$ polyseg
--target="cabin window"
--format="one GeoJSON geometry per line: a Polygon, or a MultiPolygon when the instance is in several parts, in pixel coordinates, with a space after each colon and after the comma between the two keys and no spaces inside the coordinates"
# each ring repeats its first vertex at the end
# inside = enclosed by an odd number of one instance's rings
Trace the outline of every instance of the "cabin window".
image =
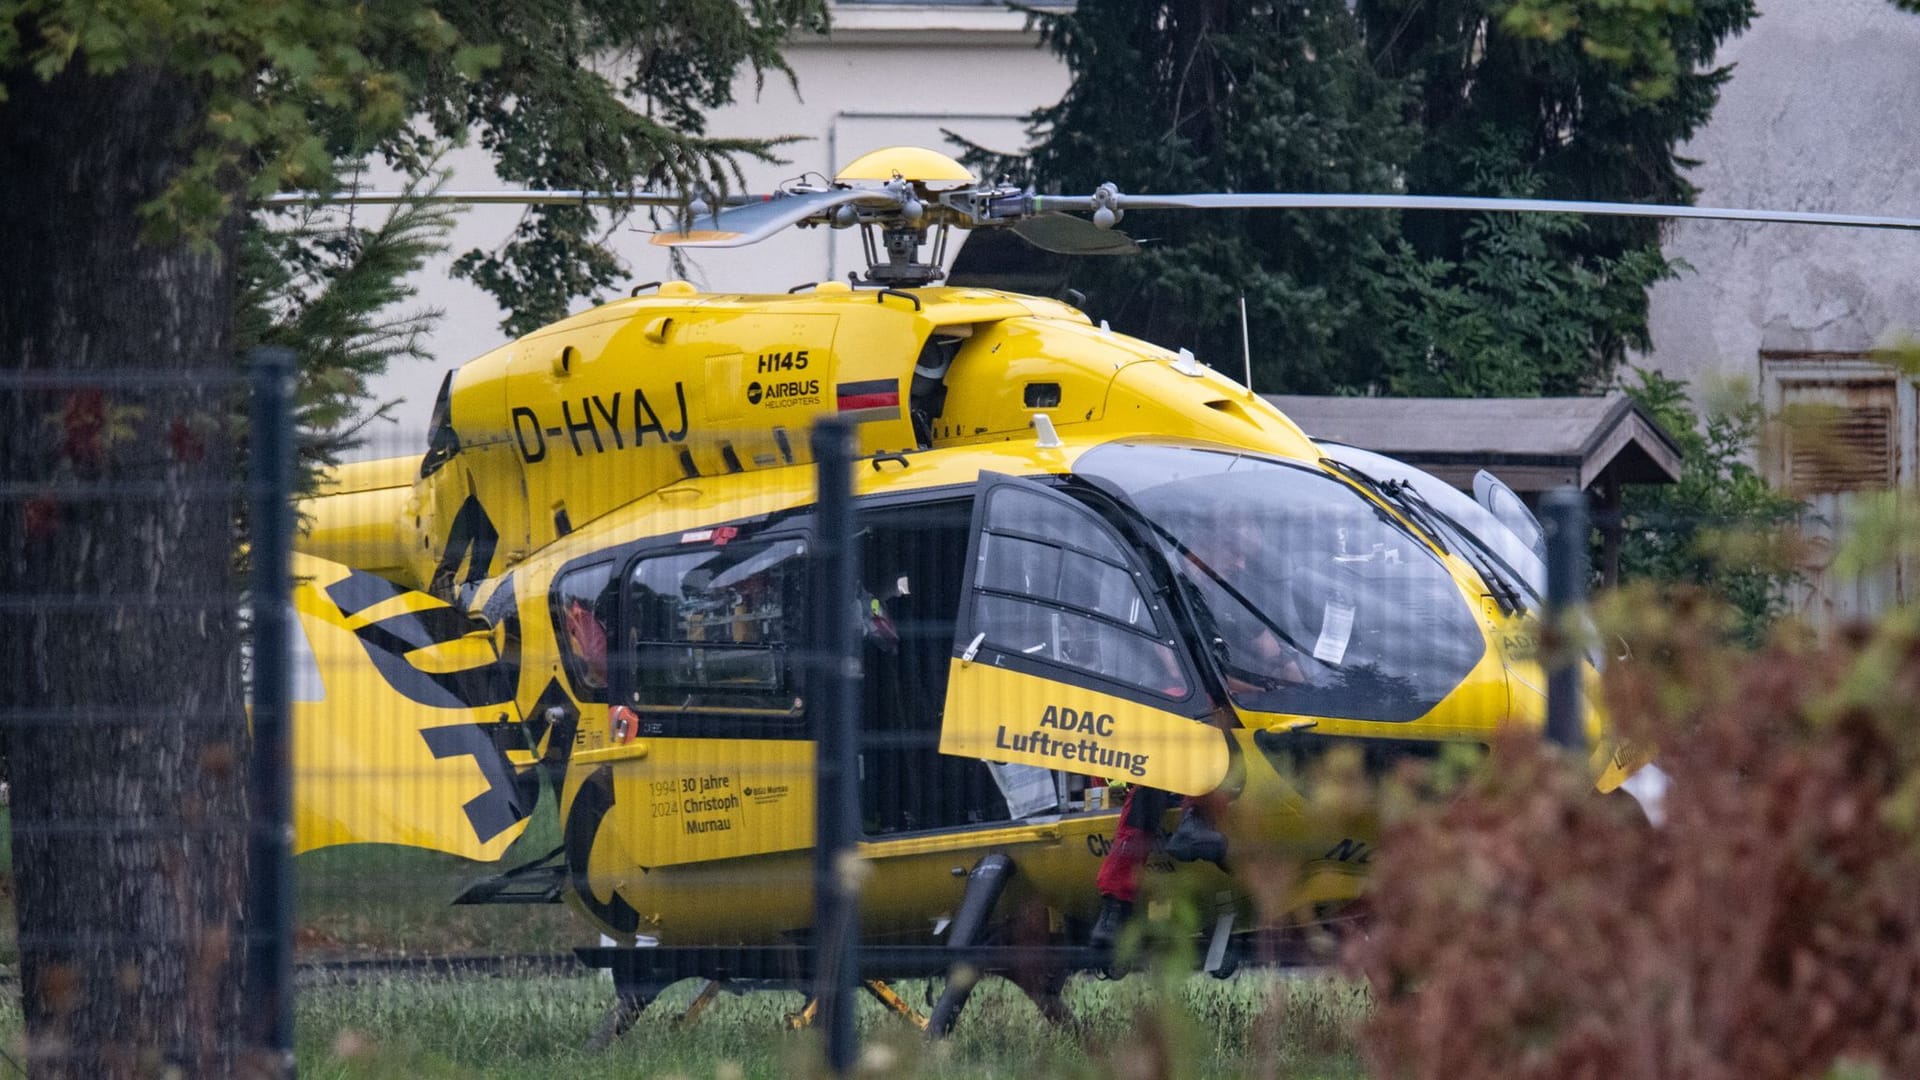
{"type": "Polygon", "coordinates": [[[430,425],[429,448],[423,457],[419,472],[421,479],[433,475],[458,453],[460,446],[458,433],[450,422],[450,400],[452,373],[448,372],[437,393],[431,414],[430,425]]]}
{"type": "Polygon", "coordinates": [[[614,563],[603,561],[566,572],[558,577],[550,591],[551,610],[564,668],[576,699],[583,702],[605,702],[607,698],[608,674],[608,643],[612,634],[614,601],[611,585],[614,563]]]}
{"type": "Polygon", "coordinates": [[[804,600],[807,575],[805,542],[791,538],[764,542],[738,542],[640,558],[626,576],[623,662],[631,664],[630,700],[648,721],[667,721],[676,716],[723,713],[801,718],[799,667],[807,628],[804,600]]]}
{"type": "Polygon", "coordinates": [[[1118,542],[1106,526],[1077,505],[1011,486],[993,488],[976,557],[971,625],[986,646],[1009,655],[1073,669],[1132,688],[1175,699],[1187,697],[1191,687],[1169,637],[1118,542]]]}
{"type": "Polygon", "coordinates": [[[1396,722],[1413,721],[1428,712],[1468,676],[1486,653],[1487,641],[1465,594],[1434,550],[1356,490],[1317,470],[1242,454],[1178,446],[1112,443],[1091,451],[1076,464],[1076,473],[1119,487],[1154,535],[1229,694],[1237,705],[1258,712],[1396,722]]]}

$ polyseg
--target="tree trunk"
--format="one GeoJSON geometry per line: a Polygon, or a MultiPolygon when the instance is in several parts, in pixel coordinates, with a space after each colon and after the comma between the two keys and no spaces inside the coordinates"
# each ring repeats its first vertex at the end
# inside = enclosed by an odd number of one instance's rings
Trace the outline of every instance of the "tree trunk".
{"type": "Polygon", "coordinates": [[[6,606],[0,696],[11,797],[23,1001],[32,1075],[50,1077],[243,1076],[240,919],[245,860],[245,722],[238,664],[233,522],[239,487],[230,425],[240,398],[230,355],[236,214],[200,244],[142,243],[139,208],[159,194],[192,152],[205,102],[190,81],[138,66],[104,78],[71,71],[44,83],[22,70],[0,70],[10,98],[0,108],[0,467],[0,602],[6,606]]]}

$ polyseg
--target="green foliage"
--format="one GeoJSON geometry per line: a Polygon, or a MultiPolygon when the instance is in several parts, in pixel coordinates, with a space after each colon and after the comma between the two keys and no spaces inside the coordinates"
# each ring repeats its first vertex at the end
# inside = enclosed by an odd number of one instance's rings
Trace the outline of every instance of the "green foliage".
{"type": "MultiPolygon", "coordinates": [[[[1707,119],[1727,71],[1707,66],[1717,45],[1752,19],[1753,0],[1361,0],[1351,3],[1174,3],[1169,0],[1083,0],[1072,14],[1029,12],[1075,78],[1064,100],[1031,116],[1035,142],[1024,156],[995,155],[972,146],[969,159],[991,173],[1042,180],[1050,189],[1081,194],[1110,179],[1128,191],[1255,191],[1408,192],[1687,202],[1693,196],[1674,148],[1707,119]]],[[[1606,385],[1629,348],[1646,348],[1646,286],[1674,271],[1659,253],[1657,223],[1481,215],[1276,212],[1178,216],[1135,212],[1122,226],[1150,242],[1142,257],[1082,262],[1071,283],[1089,294],[1089,308],[1127,331],[1230,363],[1239,346],[1237,300],[1244,293],[1257,343],[1256,382],[1262,390],[1513,395],[1586,392],[1606,385]]]]}
{"type": "MultiPolygon", "coordinates": [[[[1032,116],[1038,140],[1025,157],[994,156],[974,146],[969,158],[990,174],[1038,179],[1051,190],[1085,194],[1109,179],[1128,192],[1289,190],[1390,191],[1413,142],[1400,86],[1376,75],[1366,61],[1357,25],[1343,4],[1083,0],[1074,13],[1034,13],[1046,42],[1072,69],[1075,80],[1063,101],[1032,116]]],[[[1138,257],[1082,260],[1074,266],[1074,284],[1092,296],[1090,307],[1130,332],[1174,346],[1185,345],[1214,364],[1237,366],[1240,344],[1237,299],[1244,294],[1260,340],[1275,343],[1257,355],[1256,383],[1265,389],[1327,390],[1366,381],[1371,369],[1361,267],[1393,235],[1391,219],[1372,213],[1153,213],[1131,212],[1123,226],[1147,245],[1138,257]]]]}
{"type": "MultiPolygon", "coordinates": [[[[555,1],[445,0],[440,7],[464,40],[498,43],[498,61],[473,78],[430,65],[423,74],[416,106],[431,132],[443,139],[471,129],[491,155],[501,180],[536,187],[617,191],[654,186],[680,191],[703,185],[723,192],[741,185],[740,160],[774,161],[782,139],[718,139],[705,136],[704,112],[732,102],[735,74],[748,67],[761,83],[769,73],[792,76],[778,49],[789,33],[826,31],[826,0],[655,0],[614,4],[555,1]]],[[[598,296],[623,280],[623,267],[598,240],[605,226],[600,215],[577,207],[530,210],[510,239],[496,250],[467,252],[455,269],[492,293],[509,315],[502,325],[511,333],[524,333],[564,315],[574,297],[598,296]]],[[[383,147],[399,163],[417,159],[419,135],[383,147]]]]}
{"type": "MultiPolygon", "coordinates": [[[[1706,122],[1731,69],[1710,66],[1718,45],[1747,26],[1756,13],[1751,0],[1363,0],[1358,4],[1381,71],[1417,84],[1416,113],[1425,136],[1406,178],[1410,192],[1451,193],[1469,188],[1481,166],[1480,149],[1497,148],[1537,176],[1542,197],[1690,203],[1695,191],[1681,172],[1689,164],[1675,149],[1706,122]],[[1554,8],[1598,23],[1528,20],[1526,14],[1554,8]],[[1667,84],[1662,88],[1643,85],[1649,79],[1667,84]]],[[[1651,220],[1600,220],[1576,247],[1610,257],[1657,242],[1659,223],[1651,220]]],[[[1409,234],[1423,254],[1445,254],[1458,243],[1459,225],[1435,216],[1414,222],[1409,234]]]]}
{"type": "Polygon", "coordinates": [[[443,250],[455,217],[447,207],[416,200],[404,202],[371,224],[360,220],[371,213],[331,207],[260,211],[241,241],[236,347],[288,346],[303,360],[295,391],[302,463],[309,470],[338,461],[339,454],[355,446],[368,423],[387,417],[385,404],[366,411],[367,383],[396,359],[428,359],[422,340],[438,311],[395,312],[416,293],[407,280],[433,255],[443,250]]]}
{"type": "MultiPolygon", "coordinates": [[[[703,112],[732,101],[733,78],[741,68],[791,75],[778,49],[789,32],[826,30],[827,0],[666,0],[613,4],[558,0],[388,0],[372,5],[336,0],[260,4],[242,0],[198,0],[194,4],[124,0],[0,0],[0,103],[9,79],[111,74],[137,66],[158,66],[188,76],[205,101],[190,163],[147,212],[153,237],[204,236],[232,211],[229,179],[242,176],[248,195],[334,185],[339,163],[375,151],[417,181],[442,143],[476,130],[503,180],[531,185],[626,190],[651,184],[728,186],[739,180],[739,158],[771,160],[779,140],[705,138],[703,112]]],[[[501,251],[470,253],[460,266],[513,312],[508,326],[522,331],[563,314],[569,299],[603,289],[619,277],[617,262],[596,240],[601,227],[594,214],[574,208],[533,212],[501,251]]]]}
{"type": "MultiPolygon", "coordinates": [[[[1407,396],[1570,395],[1592,391],[1595,378],[1611,369],[1618,344],[1640,332],[1636,317],[1647,287],[1672,273],[1657,248],[1633,249],[1615,258],[1572,251],[1568,244],[1588,231],[1585,222],[1573,215],[1479,214],[1463,227],[1458,258],[1423,258],[1405,238],[1394,241],[1384,266],[1369,271],[1371,310],[1383,347],[1383,367],[1374,384],[1388,393],[1407,396]]],[[[1505,148],[1481,147],[1473,182],[1459,194],[1537,198],[1541,182],[1505,148]]]]}
{"type": "MultiPolygon", "coordinates": [[[[1358,0],[1375,62],[1384,74],[1408,80],[1423,139],[1404,176],[1408,192],[1526,194],[1547,198],[1690,203],[1695,194],[1675,149],[1707,120],[1730,70],[1710,66],[1719,43],[1744,29],[1755,13],[1750,0],[1358,0]]],[[[1658,221],[1592,218],[1578,229],[1512,222],[1511,229],[1536,229],[1527,263],[1533,272],[1514,285],[1469,290],[1464,298],[1481,319],[1498,327],[1516,299],[1539,311],[1543,325],[1572,320],[1582,324],[1550,333],[1585,336],[1591,354],[1584,378],[1570,379],[1565,348],[1555,348],[1539,373],[1539,392],[1594,389],[1606,385],[1628,349],[1647,349],[1645,285],[1671,272],[1660,257],[1658,221]],[[1594,303],[1571,301],[1560,290],[1583,277],[1604,286],[1594,303]]],[[[1420,258],[1445,260],[1456,277],[1484,256],[1487,227],[1452,215],[1409,214],[1402,235],[1420,258]]],[[[1455,392],[1484,392],[1472,377],[1454,377],[1455,392]]],[[[1508,365],[1466,362],[1466,367],[1506,373],[1508,365]]],[[[1395,363],[1419,365],[1422,358],[1402,349],[1395,363]]]]}
{"type": "Polygon", "coordinates": [[[1502,11],[1496,8],[1502,28],[1519,38],[1530,37],[1555,46],[1572,38],[1584,54],[1630,73],[1629,87],[1644,99],[1657,100],[1672,93],[1677,80],[1691,72],[1682,63],[1672,39],[1662,32],[1661,18],[1693,14],[1694,0],[1643,0],[1624,4],[1616,0],[1508,0],[1502,11]]]}
{"type": "Polygon", "coordinates": [[[1629,486],[1623,490],[1621,580],[1703,585],[1729,604],[1737,614],[1739,637],[1756,643],[1786,606],[1785,590],[1798,576],[1795,547],[1787,540],[1803,509],[1801,502],[1775,489],[1748,463],[1762,420],[1760,404],[1748,398],[1715,405],[1702,419],[1688,399],[1686,383],[1638,368],[1625,388],[1677,440],[1683,453],[1683,473],[1678,485],[1629,486]]]}
{"type": "Polygon", "coordinates": [[[288,187],[325,186],[344,132],[382,134],[396,130],[408,114],[410,83],[381,58],[406,54],[422,69],[473,60],[448,22],[426,0],[393,0],[371,6],[334,0],[263,4],[240,0],[204,0],[190,5],[139,0],[0,0],[0,79],[53,78],[64,73],[104,76],[139,67],[160,67],[186,76],[203,97],[204,108],[190,163],[175,180],[168,194],[147,208],[149,231],[156,237],[203,236],[230,212],[227,179],[238,171],[253,196],[288,187]]]}

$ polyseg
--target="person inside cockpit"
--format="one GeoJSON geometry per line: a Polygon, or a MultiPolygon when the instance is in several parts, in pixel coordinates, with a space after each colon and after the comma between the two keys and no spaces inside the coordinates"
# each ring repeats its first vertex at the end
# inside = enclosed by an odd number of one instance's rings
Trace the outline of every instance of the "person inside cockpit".
{"type": "MultiPolygon", "coordinates": [[[[1203,645],[1209,650],[1230,696],[1300,682],[1304,677],[1297,649],[1283,641],[1273,628],[1232,597],[1235,582],[1244,582],[1250,571],[1250,558],[1268,539],[1257,516],[1242,506],[1224,503],[1212,527],[1194,530],[1188,542],[1174,545],[1172,556],[1182,581],[1186,584],[1203,645]]],[[[1158,840],[1160,825],[1174,797],[1168,792],[1135,784],[1129,788],[1113,841],[1095,880],[1103,905],[1089,936],[1095,947],[1111,947],[1138,896],[1140,872],[1158,840]]],[[[1227,840],[1215,826],[1222,797],[1212,794],[1184,797],[1181,821],[1162,847],[1169,857],[1182,861],[1208,860],[1224,866],[1227,840]]],[[[1222,723],[1231,723],[1232,709],[1224,703],[1215,715],[1222,723]]]]}

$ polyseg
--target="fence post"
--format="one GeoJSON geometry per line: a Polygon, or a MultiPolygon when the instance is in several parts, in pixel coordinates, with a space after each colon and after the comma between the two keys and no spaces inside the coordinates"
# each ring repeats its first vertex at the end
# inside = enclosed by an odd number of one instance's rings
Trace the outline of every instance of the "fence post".
{"type": "Polygon", "coordinates": [[[826,1029],[827,1066],[837,1075],[849,1074],[858,1055],[854,1019],[859,976],[857,879],[853,871],[858,831],[857,751],[859,696],[856,688],[862,643],[857,620],[859,555],[854,536],[850,470],[853,462],[854,428],[837,417],[818,420],[810,436],[817,471],[816,538],[811,560],[813,649],[806,692],[816,755],[816,839],[814,867],[816,982],[819,1021],[826,1029]]]}
{"type": "Polygon", "coordinates": [[[1585,750],[1586,734],[1581,696],[1583,670],[1576,620],[1587,596],[1589,534],[1587,496],[1578,488],[1564,487],[1547,492],[1541,500],[1542,522],[1548,545],[1545,652],[1549,666],[1546,735],[1554,744],[1568,749],[1585,750]]]}
{"type": "Polygon", "coordinates": [[[294,450],[290,390],[295,356],[286,348],[258,348],[249,353],[252,387],[249,452],[252,751],[249,760],[249,876],[245,916],[247,932],[246,998],[255,1045],[281,1076],[293,1075],[292,949],[294,900],[291,854],[290,681],[289,616],[293,517],[294,450]]]}

